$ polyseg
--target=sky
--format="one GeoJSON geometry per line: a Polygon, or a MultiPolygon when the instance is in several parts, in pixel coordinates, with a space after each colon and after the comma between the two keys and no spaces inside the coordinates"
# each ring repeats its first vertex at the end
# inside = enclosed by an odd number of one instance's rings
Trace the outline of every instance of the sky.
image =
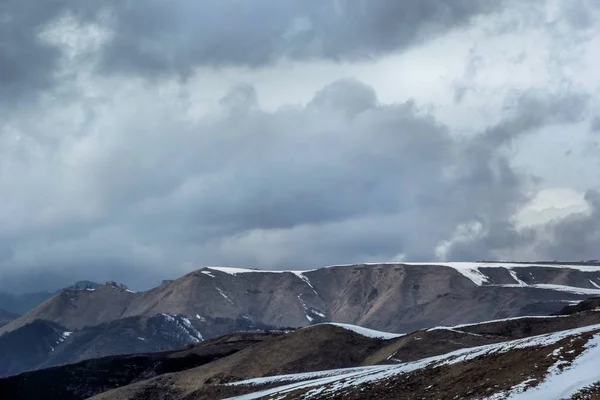
{"type": "Polygon", "coordinates": [[[279,269],[309,269],[327,265],[382,261],[575,260],[600,259],[600,73],[600,2],[593,0],[489,0],[250,0],[107,0],[8,0],[0,2],[0,291],[24,292],[57,288],[81,279],[118,281],[141,290],[207,265],[279,269]]]}

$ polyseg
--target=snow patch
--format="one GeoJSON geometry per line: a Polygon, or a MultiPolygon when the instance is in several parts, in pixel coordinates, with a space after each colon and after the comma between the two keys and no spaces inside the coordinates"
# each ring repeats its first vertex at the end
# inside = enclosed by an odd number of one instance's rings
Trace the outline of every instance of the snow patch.
{"type": "Polygon", "coordinates": [[[592,385],[600,380],[600,373],[598,370],[598,360],[600,360],[600,334],[596,334],[593,338],[586,343],[585,349],[574,361],[570,366],[561,371],[556,363],[551,369],[549,375],[540,385],[521,392],[512,394],[508,399],[515,400],[535,400],[558,399],[569,398],[583,388],[592,385]]]}
{"type": "Polygon", "coordinates": [[[374,330],[355,325],[339,323],[326,323],[322,324],[318,324],[313,326],[324,325],[330,325],[337,326],[356,333],[366,337],[372,338],[389,340],[405,336],[405,334],[399,334],[374,330]]]}
{"type": "Polygon", "coordinates": [[[593,289],[577,287],[563,285],[545,284],[538,284],[528,285],[524,286],[520,284],[503,284],[499,285],[491,285],[489,286],[506,287],[521,287],[542,289],[549,290],[559,291],[569,293],[583,295],[600,295],[600,289],[593,289]]]}
{"type": "Polygon", "coordinates": [[[202,322],[206,322],[207,320],[203,317],[198,314],[196,314],[196,319],[200,320],[202,322]]]}
{"type": "Polygon", "coordinates": [[[162,313],[163,314],[159,314],[162,315],[167,321],[171,322],[175,322],[175,318],[170,315],[162,313]]]}
{"type": "Polygon", "coordinates": [[[218,287],[215,287],[220,294],[231,304],[233,305],[233,303],[231,299],[227,296],[223,290],[218,287]]]}
{"type": "Polygon", "coordinates": [[[527,286],[527,283],[518,278],[517,274],[514,270],[510,269],[508,271],[512,278],[516,281],[519,286],[527,286]]]}
{"type": "Polygon", "coordinates": [[[298,271],[296,270],[272,270],[250,269],[239,268],[223,267],[218,267],[209,266],[203,268],[216,271],[219,271],[234,276],[238,274],[251,273],[286,273],[301,274],[316,270],[315,269],[298,271]]]}
{"type": "Polygon", "coordinates": [[[209,271],[201,271],[201,273],[210,277],[215,278],[215,276],[209,271]]]}
{"type": "Polygon", "coordinates": [[[463,324],[451,326],[441,326],[433,327],[426,330],[430,331],[442,329],[456,329],[476,326],[508,321],[526,319],[544,319],[559,318],[563,318],[570,317],[567,315],[553,315],[551,316],[523,316],[507,318],[503,319],[489,320],[480,322],[463,324]]]}
{"type": "Polygon", "coordinates": [[[293,274],[299,278],[307,284],[315,294],[316,295],[318,296],[318,294],[312,285],[309,279],[303,273],[305,272],[299,271],[289,271],[293,274]]]}
{"type": "Polygon", "coordinates": [[[428,329],[427,328],[427,332],[429,332],[439,330],[443,330],[457,333],[462,334],[470,335],[475,336],[484,336],[482,335],[463,331],[449,327],[436,327],[428,329]]]}

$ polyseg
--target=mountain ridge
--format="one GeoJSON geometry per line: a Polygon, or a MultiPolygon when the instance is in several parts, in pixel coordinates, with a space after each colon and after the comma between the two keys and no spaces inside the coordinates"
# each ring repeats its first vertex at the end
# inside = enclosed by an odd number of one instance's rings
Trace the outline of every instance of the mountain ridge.
{"type": "Polygon", "coordinates": [[[186,315],[189,319],[224,318],[235,319],[244,318],[256,323],[270,326],[299,327],[326,321],[354,324],[380,330],[400,333],[440,324],[455,324],[530,314],[543,315],[557,311],[569,302],[579,301],[600,292],[600,265],[547,265],[508,263],[377,263],[330,267],[304,271],[275,271],[214,267],[206,267],[147,291],[133,292],[121,286],[106,284],[94,289],[79,290],[65,289],[33,310],[0,328],[0,335],[38,319],[53,321],[73,330],[132,316],[150,316],[163,313],[186,315]],[[453,313],[447,313],[448,307],[453,307],[453,313]]]}

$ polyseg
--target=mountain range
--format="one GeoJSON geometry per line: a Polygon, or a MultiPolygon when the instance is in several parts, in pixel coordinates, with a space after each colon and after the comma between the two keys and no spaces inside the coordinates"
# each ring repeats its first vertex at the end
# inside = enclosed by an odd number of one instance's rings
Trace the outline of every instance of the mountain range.
{"type": "MultiPolygon", "coordinates": [[[[154,376],[162,380],[161,373],[145,364],[160,354],[184,354],[181,369],[210,364],[210,373],[203,378],[217,385],[220,394],[239,391],[219,386],[223,381],[249,379],[262,376],[371,365],[388,364],[392,361],[406,363],[467,347],[479,346],[598,323],[597,316],[583,301],[600,293],[600,265],[595,262],[566,264],[557,262],[535,263],[479,262],[475,263],[382,263],[332,266],[308,271],[276,271],[215,267],[205,267],[144,292],[135,292],[113,281],[100,285],[86,280],[59,291],[24,314],[0,313],[0,376],[18,376],[27,371],[60,369],[62,365],[84,365],[82,371],[89,371],[98,359],[119,363],[120,357],[127,359],[133,372],[113,379],[111,385],[101,379],[98,387],[74,395],[77,399],[154,376]],[[277,358],[270,363],[272,369],[246,372],[217,368],[224,352],[202,346],[206,343],[228,343],[224,348],[233,350],[226,337],[235,332],[251,332],[272,344],[280,340],[287,343],[264,352],[278,354],[294,348],[307,352],[290,364],[277,358]],[[566,311],[578,312],[577,322],[569,324],[567,318],[534,319],[515,331],[511,322],[502,322],[499,332],[456,332],[452,329],[429,331],[433,327],[462,325],[530,316],[548,316],[566,311]],[[329,348],[350,356],[339,363],[325,361],[314,352],[329,352],[329,348]],[[308,347],[289,341],[297,337],[312,344],[308,347]],[[374,343],[361,343],[365,331],[374,343]],[[193,353],[198,346],[204,349],[201,357],[193,353]],[[304,337],[311,331],[319,338],[304,337]],[[417,341],[425,346],[414,346],[417,341]]],[[[260,352],[239,360],[230,353],[226,357],[235,368],[268,359],[260,352]]]]}
{"type": "Polygon", "coordinates": [[[39,319],[55,322],[72,331],[128,317],[167,314],[185,315],[204,336],[211,337],[202,330],[210,329],[209,318],[246,319],[255,324],[282,327],[299,327],[326,321],[349,323],[390,332],[404,332],[441,324],[454,324],[525,315],[544,315],[558,310],[567,303],[600,294],[600,265],[577,265],[494,263],[406,264],[384,264],[337,266],[307,271],[275,271],[206,267],[145,292],[136,293],[112,283],[93,288],[63,290],[35,308],[0,328],[0,333],[11,331],[39,319]]]}
{"type": "Polygon", "coordinates": [[[96,400],[130,400],[153,399],[195,400],[232,398],[241,399],[463,399],[544,398],[596,399],[600,392],[600,374],[596,370],[600,341],[600,297],[579,303],[578,308],[564,307],[557,315],[542,317],[523,317],[454,326],[442,326],[419,330],[405,335],[382,332],[347,324],[325,323],[290,331],[236,333],[197,343],[181,350],[130,356],[113,356],[30,372],[0,380],[0,392],[14,400],[54,399],[75,400],[91,397],[96,400]]]}

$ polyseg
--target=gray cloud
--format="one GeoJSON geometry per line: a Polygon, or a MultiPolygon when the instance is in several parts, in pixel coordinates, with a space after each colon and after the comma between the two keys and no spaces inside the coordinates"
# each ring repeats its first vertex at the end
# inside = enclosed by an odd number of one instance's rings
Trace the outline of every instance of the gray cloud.
{"type": "Polygon", "coordinates": [[[458,0],[450,2],[439,0],[401,1],[387,0],[374,2],[366,0],[321,1],[261,0],[251,2],[207,0],[203,1],[186,0],[178,2],[177,6],[157,0],[150,0],[140,7],[138,2],[117,2],[113,7],[115,36],[104,52],[104,67],[110,70],[128,70],[137,73],[144,71],[151,75],[176,72],[186,76],[196,65],[213,66],[243,65],[254,67],[274,62],[282,58],[305,60],[310,59],[354,60],[374,57],[408,47],[431,36],[466,23],[473,16],[499,9],[502,2],[484,2],[472,0],[458,0]]]}
{"type": "Polygon", "coordinates": [[[101,54],[105,70],[127,71],[137,74],[161,75],[175,72],[186,76],[197,66],[258,66],[274,62],[282,58],[352,60],[377,56],[406,47],[430,36],[465,23],[474,15],[497,9],[499,4],[472,0],[458,0],[450,3],[438,0],[404,1],[328,1],[258,0],[254,2],[206,0],[183,0],[174,4],[156,0],[142,2],[116,1],[111,2],[63,0],[39,1],[22,1],[10,0],[0,3],[0,31],[3,43],[0,53],[0,82],[10,97],[48,87],[54,78],[60,51],[39,39],[39,31],[69,11],[81,20],[97,20],[115,32],[101,54]]]}
{"type": "MultiPolygon", "coordinates": [[[[198,117],[191,98],[194,93],[176,78],[191,76],[197,66],[238,66],[260,68],[284,58],[306,62],[314,60],[352,61],[370,59],[401,50],[455,27],[465,26],[475,16],[493,11],[504,2],[422,0],[418,1],[271,1],[239,2],[183,0],[175,5],[161,1],[80,2],[55,0],[41,4],[11,1],[0,3],[0,82],[3,90],[0,104],[17,105],[39,93],[51,94],[50,99],[24,107],[4,108],[6,116],[0,128],[0,284],[0,290],[34,290],[44,286],[59,286],[78,279],[117,280],[142,288],[207,264],[279,268],[310,268],[328,264],[403,259],[425,261],[435,259],[442,244],[447,258],[457,260],[496,258],[524,245],[532,247],[531,258],[591,258],[597,242],[597,201],[593,191],[587,196],[595,212],[550,225],[552,240],[534,230],[517,230],[510,218],[528,199],[533,179],[512,168],[509,150],[524,136],[548,126],[577,123],[585,117],[589,98],[573,90],[517,91],[506,100],[497,121],[472,136],[462,137],[412,100],[391,104],[379,102],[375,89],[354,79],[339,80],[323,87],[305,105],[287,106],[270,112],[261,106],[255,87],[242,83],[232,88],[213,109],[198,117]],[[61,50],[41,40],[37,33],[69,11],[77,21],[96,21],[113,32],[106,44],[90,57],[92,79],[83,74],[60,75],[61,50]],[[177,95],[160,85],[177,87],[177,95]]],[[[483,64],[474,53],[463,78],[456,87],[455,101],[465,104],[476,91],[471,82],[483,64]]],[[[575,9],[569,23],[590,26],[575,9]]]]}
{"type": "MultiPolygon", "coordinates": [[[[269,113],[259,106],[253,86],[239,84],[221,100],[219,110],[198,120],[181,119],[183,111],[168,98],[158,103],[137,98],[135,108],[126,106],[132,99],[115,93],[111,109],[96,108],[87,136],[79,137],[64,159],[79,159],[75,169],[61,160],[56,164],[29,164],[54,183],[38,206],[37,198],[27,198],[26,204],[14,204],[12,213],[4,214],[0,234],[6,250],[0,268],[14,288],[19,276],[46,271],[79,279],[105,276],[142,286],[205,264],[297,268],[402,256],[412,260],[434,260],[436,245],[452,238],[458,225],[478,221],[486,233],[468,246],[453,245],[448,253],[453,259],[470,260],[516,242],[508,219],[525,200],[527,181],[513,171],[502,149],[519,135],[548,124],[577,120],[573,104],[586,105],[578,96],[545,96],[541,93],[520,97],[499,124],[468,140],[456,140],[448,128],[410,102],[388,105],[379,103],[371,87],[353,80],[341,80],[324,87],[306,106],[286,107],[269,113]],[[138,115],[152,115],[152,119],[139,119],[138,115]],[[103,130],[109,121],[113,130],[103,130]]],[[[24,181],[20,190],[37,190],[37,183],[24,181]]],[[[65,147],[73,136],[63,137],[65,147]]]]}
{"type": "MultiPolygon", "coordinates": [[[[489,192],[489,182],[497,179],[499,191],[493,194],[495,203],[483,213],[475,216],[474,222],[480,223],[484,231],[466,240],[455,241],[447,250],[447,258],[453,260],[468,260],[495,259],[500,254],[507,254],[510,250],[529,245],[537,239],[535,233],[527,229],[519,231],[509,219],[527,200],[526,189],[523,185],[523,178],[511,168],[508,158],[498,151],[519,137],[548,125],[574,123],[582,120],[586,113],[589,97],[581,94],[565,93],[560,95],[535,92],[521,93],[505,103],[506,117],[496,125],[488,129],[468,144],[469,150],[468,155],[470,162],[478,166],[468,165],[465,169],[470,180],[476,184],[470,186],[471,191],[489,192]]],[[[546,251],[541,251],[536,254],[540,259],[550,254],[546,251]]]]}
{"type": "Polygon", "coordinates": [[[550,234],[550,238],[541,242],[538,246],[538,251],[543,254],[547,254],[549,259],[556,259],[595,260],[600,259],[598,248],[598,243],[600,243],[600,192],[593,190],[586,192],[585,199],[591,207],[591,212],[588,214],[575,214],[570,216],[565,219],[555,222],[546,228],[550,234]]]}
{"type": "Polygon", "coordinates": [[[39,26],[56,17],[60,10],[61,1],[54,1],[40,2],[36,8],[32,3],[15,0],[0,2],[0,35],[2,39],[0,49],[0,106],[7,105],[2,101],[7,98],[13,101],[23,94],[52,86],[52,77],[51,72],[55,69],[60,55],[58,50],[44,43],[37,35],[39,26]]]}

